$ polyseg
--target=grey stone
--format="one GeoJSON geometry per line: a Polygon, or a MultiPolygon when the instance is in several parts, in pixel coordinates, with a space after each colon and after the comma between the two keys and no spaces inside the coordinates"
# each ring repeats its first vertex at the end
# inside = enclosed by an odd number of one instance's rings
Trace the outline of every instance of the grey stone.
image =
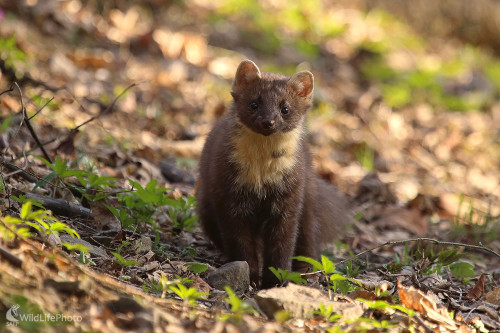
{"type": "Polygon", "coordinates": [[[306,319],[313,317],[313,311],[319,309],[321,303],[327,307],[332,306],[334,313],[342,314],[344,319],[356,319],[362,315],[363,311],[362,305],[343,302],[333,301],[319,290],[309,287],[289,283],[287,287],[281,288],[274,288],[260,291],[255,295],[254,299],[261,311],[269,318],[274,318],[274,314],[280,310],[285,310],[291,313],[293,317],[306,319]]]}
{"type": "Polygon", "coordinates": [[[236,292],[244,292],[248,289],[250,282],[249,267],[247,261],[235,261],[226,264],[215,270],[209,274],[207,278],[207,282],[214,288],[221,290],[223,290],[226,285],[232,288],[236,292]]]}

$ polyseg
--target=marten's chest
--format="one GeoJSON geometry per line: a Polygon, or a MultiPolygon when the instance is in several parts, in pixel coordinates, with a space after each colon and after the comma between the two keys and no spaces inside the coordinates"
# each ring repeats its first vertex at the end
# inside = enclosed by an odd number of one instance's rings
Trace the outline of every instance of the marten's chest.
{"type": "Polygon", "coordinates": [[[279,133],[268,136],[264,136],[254,132],[242,125],[237,131],[233,141],[233,150],[229,159],[236,164],[238,170],[234,180],[236,186],[243,187],[252,190],[258,197],[266,197],[267,189],[272,188],[279,190],[284,189],[292,185],[289,180],[290,174],[298,161],[298,152],[302,134],[302,128],[300,127],[285,133],[279,133]]]}

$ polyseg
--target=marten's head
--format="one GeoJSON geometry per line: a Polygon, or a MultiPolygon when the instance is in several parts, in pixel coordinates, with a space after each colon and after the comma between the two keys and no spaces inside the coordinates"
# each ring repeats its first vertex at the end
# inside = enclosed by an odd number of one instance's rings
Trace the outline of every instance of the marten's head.
{"type": "Polygon", "coordinates": [[[306,112],[312,106],[312,101],[314,81],[312,73],[308,71],[302,71],[288,77],[272,73],[261,73],[255,63],[249,60],[244,60],[239,64],[232,86],[232,94],[234,101],[234,108],[241,123],[257,133],[267,136],[277,133],[289,132],[298,126],[302,125],[306,112]]]}

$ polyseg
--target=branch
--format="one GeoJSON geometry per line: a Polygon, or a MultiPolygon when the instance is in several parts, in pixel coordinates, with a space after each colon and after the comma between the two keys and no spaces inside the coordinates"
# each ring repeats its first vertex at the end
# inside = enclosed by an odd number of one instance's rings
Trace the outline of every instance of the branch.
{"type": "MultiPolygon", "coordinates": [[[[134,83],[130,84],[127,88],[125,88],[123,92],[116,96],[112,103],[109,105],[97,115],[93,116],[79,125],[74,128],[70,130],[66,133],[49,140],[43,143],[43,145],[46,145],[54,142],[61,139],[65,138],[78,130],[85,125],[93,121],[103,115],[110,113],[111,111],[114,107],[116,103],[128,90],[143,83],[144,82],[140,82],[138,83],[134,83]]],[[[36,149],[36,147],[27,152],[29,153],[35,149],[36,149]]]]}
{"type": "Polygon", "coordinates": [[[473,245],[461,243],[454,242],[440,241],[430,238],[416,238],[412,239],[393,241],[389,241],[366,250],[348,258],[338,262],[336,265],[352,260],[362,255],[372,251],[376,249],[384,247],[390,245],[403,244],[408,242],[417,241],[425,241],[432,242],[436,244],[444,245],[459,246],[473,249],[482,250],[494,255],[495,256],[500,259],[500,254],[484,246],[480,242],[480,245],[473,245]]]}
{"type": "Polygon", "coordinates": [[[28,117],[24,103],[22,91],[20,87],[17,82],[12,83],[16,86],[20,94],[21,103],[22,109],[23,119],[31,135],[47,160],[51,163],[53,163],[53,162],[49,155],[40,141],[36,133],[31,125],[29,121],[30,118],[28,117]]]}
{"type": "Polygon", "coordinates": [[[23,261],[21,259],[14,255],[6,248],[1,245],[0,246],[0,257],[2,257],[8,261],[14,266],[19,268],[23,266],[22,265],[23,261]]]}

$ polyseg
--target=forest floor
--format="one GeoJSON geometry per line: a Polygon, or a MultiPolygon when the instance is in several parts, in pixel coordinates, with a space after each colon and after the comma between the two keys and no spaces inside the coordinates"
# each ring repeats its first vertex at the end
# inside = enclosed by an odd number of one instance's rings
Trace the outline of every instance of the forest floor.
{"type": "Polygon", "coordinates": [[[475,332],[500,331],[500,59],[488,51],[446,39],[425,40],[388,13],[375,9],[368,12],[341,4],[299,9],[274,1],[254,3],[225,0],[216,5],[206,1],[166,4],[154,0],[137,6],[128,1],[116,1],[116,9],[104,1],[74,1],[55,2],[22,1],[0,8],[0,127],[2,158],[0,245],[0,331],[84,331],[233,332],[452,331],[475,332]],[[208,285],[207,274],[225,263],[223,258],[207,241],[198,226],[194,200],[198,161],[206,135],[231,103],[231,80],[241,59],[252,58],[263,70],[291,74],[307,68],[315,77],[315,101],[308,118],[308,139],[318,174],[351,197],[358,221],[326,253],[319,271],[305,276],[307,286],[321,293],[307,296],[311,289],[293,289],[292,283],[271,296],[253,288],[232,298],[208,285]],[[258,298],[276,298],[278,311],[266,312],[258,298]],[[297,292],[300,307],[290,303],[284,294],[297,292]],[[21,319],[20,314],[39,315],[38,319],[21,319]],[[335,271],[325,270],[329,263],[335,263],[335,271]]]}

